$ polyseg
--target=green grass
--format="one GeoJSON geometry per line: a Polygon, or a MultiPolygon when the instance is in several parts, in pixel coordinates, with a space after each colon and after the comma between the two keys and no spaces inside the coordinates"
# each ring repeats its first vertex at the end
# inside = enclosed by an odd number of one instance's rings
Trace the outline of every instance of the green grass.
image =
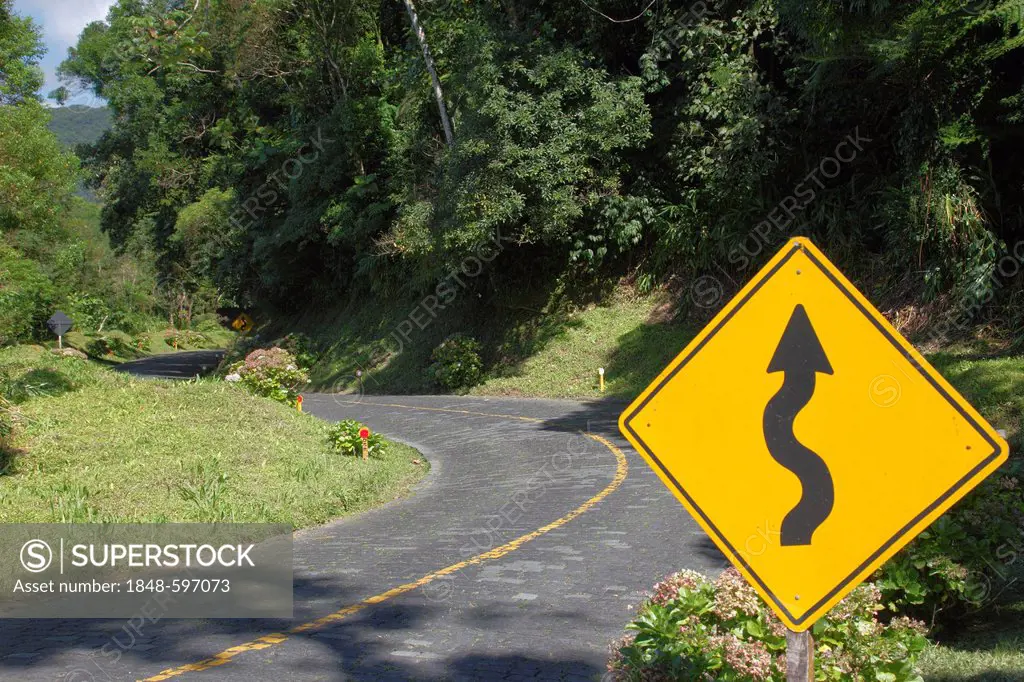
{"type": "MultiPolygon", "coordinates": [[[[63,339],[64,346],[77,349],[98,360],[117,364],[153,355],[166,354],[180,351],[228,348],[239,335],[229,329],[208,327],[201,332],[176,332],[168,329],[155,329],[134,335],[130,335],[118,330],[107,330],[101,333],[74,331],[69,332],[63,339]],[[177,347],[172,341],[178,340],[177,347]]],[[[52,349],[58,344],[54,341],[46,345],[52,349]]]]}
{"type": "Polygon", "coordinates": [[[400,496],[425,473],[427,465],[413,448],[390,442],[381,456],[366,463],[334,453],[326,442],[327,423],[279,404],[247,393],[241,387],[221,381],[171,382],[138,380],[82,360],[56,357],[36,346],[0,349],[0,390],[17,404],[21,423],[13,444],[23,452],[6,455],[0,480],[0,522],[198,522],[217,521],[290,523],[295,527],[309,526],[365,509],[400,496]]]}
{"type": "Polygon", "coordinates": [[[988,615],[969,625],[950,639],[928,649],[922,657],[921,666],[925,679],[931,682],[961,682],[970,681],[1005,682],[1024,680],[1024,603],[1018,603],[1000,610],[998,614],[988,615]]]}
{"type": "Polygon", "coordinates": [[[356,370],[363,370],[363,385],[368,393],[431,393],[437,390],[424,378],[432,349],[451,333],[467,333],[483,342],[489,378],[470,392],[481,395],[515,395],[586,399],[609,397],[627,398],[638,393],[693,336],[694,330],[689,325],[651,321],[662,315],[667,305],[664,293],[640,297],[624,286],[605,296],[603,304],[575,305],[561,293],[516,307],[494,304],[486,314],[470,313],[457,305],[436,315],[425,329],[412,331],[400,354],[383,357],[379,346],[417,305],[415,300],[332,309],[314,305],[315,311],[297,318],[286,318],[261,334],[265,339],[296,331],[311,337],[321,348],[320,358],[310,372],[313,385],[322,391],[341,392],[356,389],[356,370]],[[599,392],[598,367],[606,369],[606,393],[599,392]]]}
{"type": "Polygon", "coordinates": [[[492,377],[471,391],[476,395],[516,395],[559,398],[596,399],[604,397],[634,398],[693,337],[694,331],[689,325],[650,321],[667,304],[662,296],[636,296],[620,289],[607,304],[590,306],[567,314],[556,332],[531,355],[518,362],[509,362],[499,366],[492,377]],[[598,368],[605,368],[606,391],[601,394],[598,368]]]}
{"type": "Polygon", "coordinates": [[[968,350],[932,354],[928,359],[995,428],[1006,429],[1011,449],[1011,456],[1021,453],[1024,445],[1021,428],[1024,418],[1024,357],[982,357],[968,350]]]}

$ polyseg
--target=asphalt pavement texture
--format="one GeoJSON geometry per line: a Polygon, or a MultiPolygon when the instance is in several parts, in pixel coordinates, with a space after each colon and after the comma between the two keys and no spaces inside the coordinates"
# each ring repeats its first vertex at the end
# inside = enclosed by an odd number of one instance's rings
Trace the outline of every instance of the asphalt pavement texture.
{"type": "Polygon", "coordinates": [[[650,469],[617,433],[616,420],[623,404],[504,398],[306,395],[305,410],[326,420],[358,419],[377,431],[418,448],[431,463],[431,471],[409,496],[366,513],[295,533],[295,604],[293,620],[7,620],[0,622],[0,679],[81,682],[124,680],[601,680],[612,640],[617,639],[647,590],[664,575],[685,567],[716,574],[726,562],[650,469]]]}
{"type": "Polygon", "coordinates": [[[216,369],[225,353],[223,350],[201,350],[157,355],[117,365],[113,369],[131,374],[142,378],[189,379],[206,374],[216,369]]]}

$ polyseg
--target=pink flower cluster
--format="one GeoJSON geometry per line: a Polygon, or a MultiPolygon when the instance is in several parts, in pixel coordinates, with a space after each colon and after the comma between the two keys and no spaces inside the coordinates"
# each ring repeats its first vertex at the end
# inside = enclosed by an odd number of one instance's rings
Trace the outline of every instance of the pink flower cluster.
{"type": "Polygon", "coordinates": [[[292,355],[282,348],[276,347],[269,349],[258,349],[251,352],[247,355],[244,362],[238,371],[242,375],[266,368],[287,369],[292,370],[296,369],[295,361],[292,355]]]}
{"type": "Polygon", "coordinates": [[[667,577],[655,585],[653,594],[650,598],[651,602],[663,606],[678,597],[681,589],[694,590],[700,586],[707,583],[707,579],[701,574],[691,570],[685,569],[667,577]]]}
{"type": "Polygon", "coordinates": [[[846,621],[858,618],[866,618],[873,619],[875,614],[883,608],[881,604],[881,590],[873,583],[864,583],[855,589],[829,612],[828,617],[832,620],[838,622],[846,621]]]}
{"type": "Polygon", "coordinates": [[[901,616],[894,619],[890,622],[890,627],[895,629],[912,631],[920,635],[925,636],[929,634],[929,630],[927,624],[922,621],[905,616],[901,616]]]}
{"type": "Polygon", "coordinates": [[[756,616],[760,613],[760,601],[755,591],[735,568],[730,567],[724,571],[715,582],[715,596],[712,610],[717,617],[724,621],[729,621],[741,614],[756,616]]]}
{"type": "Polygon", "coordinates": [[[756,641],[744,641],[731,634],[712,636],[708,641],[710,646],[721,651],[725,663],[740,675],[756,681],[767,680],[771,679],[773,658],[763,643],[756,641]]]}

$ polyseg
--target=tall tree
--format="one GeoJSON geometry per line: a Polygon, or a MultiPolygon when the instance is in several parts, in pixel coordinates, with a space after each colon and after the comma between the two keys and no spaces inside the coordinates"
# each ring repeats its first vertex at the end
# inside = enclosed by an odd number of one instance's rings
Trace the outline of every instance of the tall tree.
{"type": "Polygon", "coordinates": [[[431,79],[447,144],[451,148],[454,144],[454,139],[452,125],[448,113],[441,84],[434,61],[430,51],[425,32],[420,23],[414,4],[412,0],[404,0],[412,29],[422,49],[425,65],[431,79]]]}
{"type": "Polygon", "coordinates": [[[31,18],[18,16],[13,10],[13,0],[0,0],[0,105],[14,104],[30,99],[38,99],[38,92],[44,82],[44,77],[38,63],[45,53],[38,29],[31,18]]]}

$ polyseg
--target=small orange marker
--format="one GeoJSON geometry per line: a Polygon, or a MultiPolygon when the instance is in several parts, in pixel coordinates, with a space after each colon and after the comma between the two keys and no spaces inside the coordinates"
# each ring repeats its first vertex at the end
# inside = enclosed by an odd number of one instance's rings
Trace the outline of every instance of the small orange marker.
{"type": "Polygon", "coordinates": [[[296,407],[297,411],[301,413],[303,410],[303,396],[299,394],[296,398],[296,407]]]}
{"type": "Polygon", "coordinates": [[[370,430],[366,427],[362,427],[359,432],[359,435],[362,440],[363,448],[363,459],[364,461],[368,459],[368,439],[370,435],[370,430]]]}

